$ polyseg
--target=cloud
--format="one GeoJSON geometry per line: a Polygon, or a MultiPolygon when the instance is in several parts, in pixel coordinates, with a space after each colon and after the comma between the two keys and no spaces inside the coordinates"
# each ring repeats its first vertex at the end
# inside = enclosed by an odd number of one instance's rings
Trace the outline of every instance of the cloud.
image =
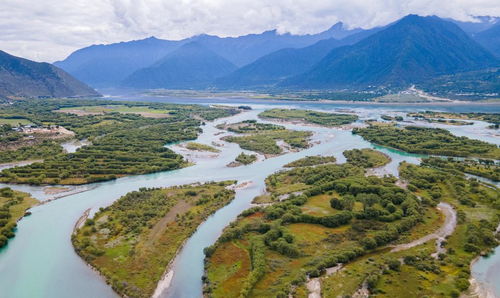
{"type": "Polygon", "coordinates": [[[256,33],[276,28],[280,33],[290,32],[296,34],[315,33],[326,29],[338,21],[342,21],[351,27],[360,27],[367,28],[384,25],[410,13],[416,13],[422,15],[435,15],[463,20],[471,20],[474,15],[500,16],[500,6],[496,0],[358,0],[168,0],[13,0],[1,0],[0,5],[0,48],[13,54],[40,61],[52,61],[65,58],[68,54],[77,49],[92,44],[109,43],[142,38],[153,35],[159,38],[180,39],[203,33],[225,36],[236,36],[251,33],[256,33]]]}

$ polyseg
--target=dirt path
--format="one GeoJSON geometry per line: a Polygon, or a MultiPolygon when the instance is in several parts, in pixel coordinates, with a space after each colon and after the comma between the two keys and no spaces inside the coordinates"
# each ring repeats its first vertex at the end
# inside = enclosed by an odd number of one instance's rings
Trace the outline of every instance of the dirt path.
{"type": "MultiPolygon", "coordinates": [[[[309,298],[321,298],[321,278],[323,277],[315,277],[317,278],[308,279],[306,286],[309,292],[308,297],[309,298]]],[[[325,277],[329,276],[337,272],[341,269],[342,269],[342,264],[338,264],[337,266],[326,268],[326,274],[323,276],[325,277]]]]}
{"type": "Polygon", "coordinates": [[[396,252],[408,249],[422,244],[433,239],[436,239],[437,252],[432,256],[436,257],[440,253],[444,252],[444,248],[441,247],[441,243],[445,240],[446,237],[452,234],[455,228],[457,223],[456,212],[450,204],[442,202],[437,205],[437,209],[441,211],[445,215],[445,219],[444,223],[440,229],[433,233],[425,236],[412,242],[395,246],[390,252],[396,252]]]}

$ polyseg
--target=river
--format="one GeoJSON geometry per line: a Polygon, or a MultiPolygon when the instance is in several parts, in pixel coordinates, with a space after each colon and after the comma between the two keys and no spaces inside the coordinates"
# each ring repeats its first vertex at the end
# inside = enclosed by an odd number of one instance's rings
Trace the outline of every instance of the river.
{"type": "MultiPolygon", "coordinates": [[[[188,241],[175,260],[173,268],[174,272],[170,288],[161,295],[167,297],[199,297],[201,293],[201,277],[203,273],[203,248],[213,243],[227,224],[236,218],[239,213],[249,207],[252,199],[265,190],[264,178],[281,169],[284,164],[308,155],[335,155],[340,163],[346,160],[341,153],[347,149],[376,147],[346,130],[286,124],[286,128],[314,131],[313,142],[319,141],[321,143],[300,152],[290,153],[258,162],[248,166],[232,168],[226,167],[242,150],[235,144],[224,143],[218,158],[193,157],[196,165],[174,171],[127,177],[107,182],[93,184],[88,191],[68,196],[34,208],[31,216],[19,221],[16,237],[9,242],[8,246],[0,251],[0,297],[116,297],[115,293],[74,253],[70,239],[74,223],[89,208],[94,212],[100,208],[108,205],[126,193],[144,187],[163,187],[198,182],[236,179],[240,182],[253,181],[249,187],[237,190],[235,200],[217,212],[201,225],[188,241]]],[[[354,110],[363,119],[379,118],[380,114],[421,110],[460,111],[491,111],[493,107],[462,105],[458,108],[452,105],[421,106],[409,105],[368,105],[280,102],[265,103],[253,100],[203,99],[187,100],[156,98],[142,98],[146,101],[160,101],[180,103],[221,104],[251,105],[253,110],[229,118],[217,120],[206,124],[196,142],[210,144],[216,138],[221,138],[215,125],[225,122],[235,122],[256,118],[258,113],[273,106],[325,110],[345,109],[354,110]]],[[[384,173],[397,175],[397,165],[403,160],[414,163],[419,163],[419,156],[380,147],[376,148],[392,157],[392,162],[384,168],[384,173]]],[[[38,187],[18,185],[12,187],[16,189],[26,191],[43,200],[49,197],[38,187]]],[[[453,127],[455,134],[471,134],[464,127],[453,127]]],[[[500,258],[496,257],[491,266],[500,263],[500,258]]],[[[471,137],[482,138],[482,135],[471,135],[471,137]]],[[[496,105],[494,109],[499,112],[500,106],[496,105]]],[[[479,122],[467,129],[481,125],[479,122]]]]}

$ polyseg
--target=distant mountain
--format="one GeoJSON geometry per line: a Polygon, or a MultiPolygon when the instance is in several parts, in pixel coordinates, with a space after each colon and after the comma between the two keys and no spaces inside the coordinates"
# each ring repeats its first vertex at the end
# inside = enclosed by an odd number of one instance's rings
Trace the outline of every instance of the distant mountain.
{"type": "Polygon", "coordinates": [[[500,22],[500,17],[484,16],[475,16],[473,21],[461,21],[450,19],[444,19],[454,23],[459,26],[462,30],[468,34],[473,35],[482,31],[487,30],[496,24],[500,22]]]}
{"type": "Polygon", "coordinates": [[[244,66],[225,77],[221,78],[216,81],[216,86],[223,89],[258,88],[262,88],[272,87],[277,83],[292,76],[305,72],[322,59],[334,48],[355,43],[381,30],[380,28],[375,28],[368,30],[356,29],[354,34],[346,34],[346,30],[342,29],[342,24],[338,23],[329,30],[334,36],[344,37],[341,41],[334,38],[325,39],[321,40],[314,44],[303,48],[290,48],[282,49],[266,55],[258,59],[254,62],[244,66]]]}
{"type": "Polygon", "coordinates": [[[206,88],[217,78],[228,74],[236,69],[235,65],[200,44],[196,42],[190,42],[171,53],[150,67],[141,69],[135,72],[124,80],[122,86],[142,89],[165,88],[170,89],[183,89],[206,88]]]}
{"type": "Polygon", "coordinates": [[[304,48],[296,49],[291,48],[283,49],[277,51],[260,58],[256,61],[241,68],[226,76],[215,81],[218,88],[224,88],[235,89],[249,87],[271,87],[275,84],[291,76],[299,74],[304,72],[310,68],[334,48],[341,44],[338,40],[331,38],[332,39],[322,40],[313,45],[304,48]]]}
{"type": "Polygon", "coordinates": [[[76,51],[63,61],[53,63],[68,72],[77,78],[94,87],[104,87],[115,86],[132,73],[137,70],[151,65],[167,54],[178,48],[183,43],[174,41],[162,40],[153,37],[135,41],[124,42],[107,45],[94,45],[76,51]]]}
{"type": "Polygon", "coordinates": [[[48,63],[40,63],[17,57],[0,50],[0,98],[15,97],[68,97],[101,96],[96,91],[74,78],[63,70],[48,63]]]}
{"type": "Polygon", "coordinates": [[[79,79],[95,87],[107,87],[116,86],[127,77],[135,71],[150,66],[166,55],[177,49],[188,42],[197,42],[238,66],[242,66],[272,52],[285,48],[299,48],[311,45],[322,39],[341,38],[362,32],[362,29],[347,29],[342,23],[338,23],[322,33],[307,35],[278,34],[276,30],[268,31],[258,34],[251,34],[238,37],[228,37],[224,38],[208,35],[200,35],[178,41],[161,40],[153,37],[141,40],[104,45],[95,45],[78,50],[62,61],[53,63],[70,73],[79,79]]]}
{"type": "Polygon", "coordinates": [[[267,31],[260,34],[251,34],[238,37],[231,37],[221,38],[216,36],[204,35],[194,36],[191,40],[198,42],[208,48],[240,67],[246,65],[255,61],[261,57],[281,49],[290,48],[302,48],[313,44],[321,40],[333,38],[338,39],[364,31],[363,29],[347,29],[343,23],[339,22],[327,30],[317,34],[298,35],[288,34],[280,34],[275,30],[267,31]]]}
{"type": "Polygon", "coordinates": [[[478,33],[474,35],[474,39],[495,55],[499,58],[500,58],[500,22],[498,23],[487,30],[478,33]]]}
{"type": "Polygon", "coordinates": [[[473,40],[456,25],[436,17],[422,17],[414,15],[409,15],[383,30],[353,45],[334,49],[310,70],[303,74],[291,78],[280,84],[283,87],[328,89],[357,88],[365,88],[369,86],[396,87],[406,86],[438,75],[483,68],[498,65],[498,61],[487,51],[473,40]]]}

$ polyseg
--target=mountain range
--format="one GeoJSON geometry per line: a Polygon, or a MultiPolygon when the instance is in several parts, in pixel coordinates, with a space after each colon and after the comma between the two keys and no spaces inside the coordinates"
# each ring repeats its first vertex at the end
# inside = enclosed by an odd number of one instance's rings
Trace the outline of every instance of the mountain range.
{"type": "Polygon", "coordinates": [[[277,89],[308,90],[315,89],[357,91],[370,89],[389,90],[401,90],[412,85],[425,86],[431,90],[433,79],[439,81],[438,90],[460,90],[461,83],[447,89],[446,80],[457,78],[468,86],[466,91],[470,93],[474,86],[474,77],[488,79],[488,84],[481,84],[481,92],[492,95],[500,93],[497,83],[500,52],[500,23],[498,18],[480,17],[478,22],[461,22],[430,16],[409,15],[386,26],[369,29],[348,29],[340,22],[323,32],[309,35],[280,34],[275,30],[235,37],[221,37],[206,35],[200,35],[177,41],[163,40],[152,37],[141,40],[105,45],[95,45],[78,50],[54,65],[39,63],[1,53],[0,68],[0,96],[94,96],[98,94],[84,83],[97,88],[112,87],[142,89],[209,89],[234,90],[277,89]]]}
{"type": "Polygon", "coordinates": [[[370,86],[403,87],[440,75],[491,67],[499,64],[498,60],[489,52],[477,43],[456,25],[436,17],[422,17],[415,15],[409,15],[383,30],[351,46],[347,46],[335,49],[308,71],[285,81],[279,85],[285,87],[321,89],[349,89],[366,88],[370,86]]]}
{"type": "Polygon", "coordinates": [[[136,71],[124,80],[123,85],[130,87],[141,89],[153,89],[157,88],[178,89],[195,89],[206,88],[217,78],[228,74],[237,69],[235,65],[197,42],[190,42],[182,46],[153,65],[136,71]]]}
{"type": "Polygon", "coordinates": [[[343,23],[337,23],[327,30],[318,34],[306,35],[280,34],[275,30],[267,31],[260,34],[250,34],[238,37],[221,37],[203,34],[177,41],[159,39],[152,37],[146,39],[105,45],[93,45],[76,51],[62,61],[55,62],[54,64],[70,73],[79,79],[94,87],[107,87],[120,86],[125,79],[137,70],[151,66],[185,44],[192,42],[196,42],[221,56],[238,67],[248,64],[265,55],[284,48],[300,48],[308,46],[324,39],[333,38],[344,38],[352,34],[359,33],[363,29],[347,29],[343,23]]]}
{"type": "Polygon", "coordinates": [[[0,98],[27,97],[93,97],[101,95],[88,86],[74,78],[66,72],[59,68],[49,63],[40,63],[13,56],[3,51],[0,51],[0,98]]]}

